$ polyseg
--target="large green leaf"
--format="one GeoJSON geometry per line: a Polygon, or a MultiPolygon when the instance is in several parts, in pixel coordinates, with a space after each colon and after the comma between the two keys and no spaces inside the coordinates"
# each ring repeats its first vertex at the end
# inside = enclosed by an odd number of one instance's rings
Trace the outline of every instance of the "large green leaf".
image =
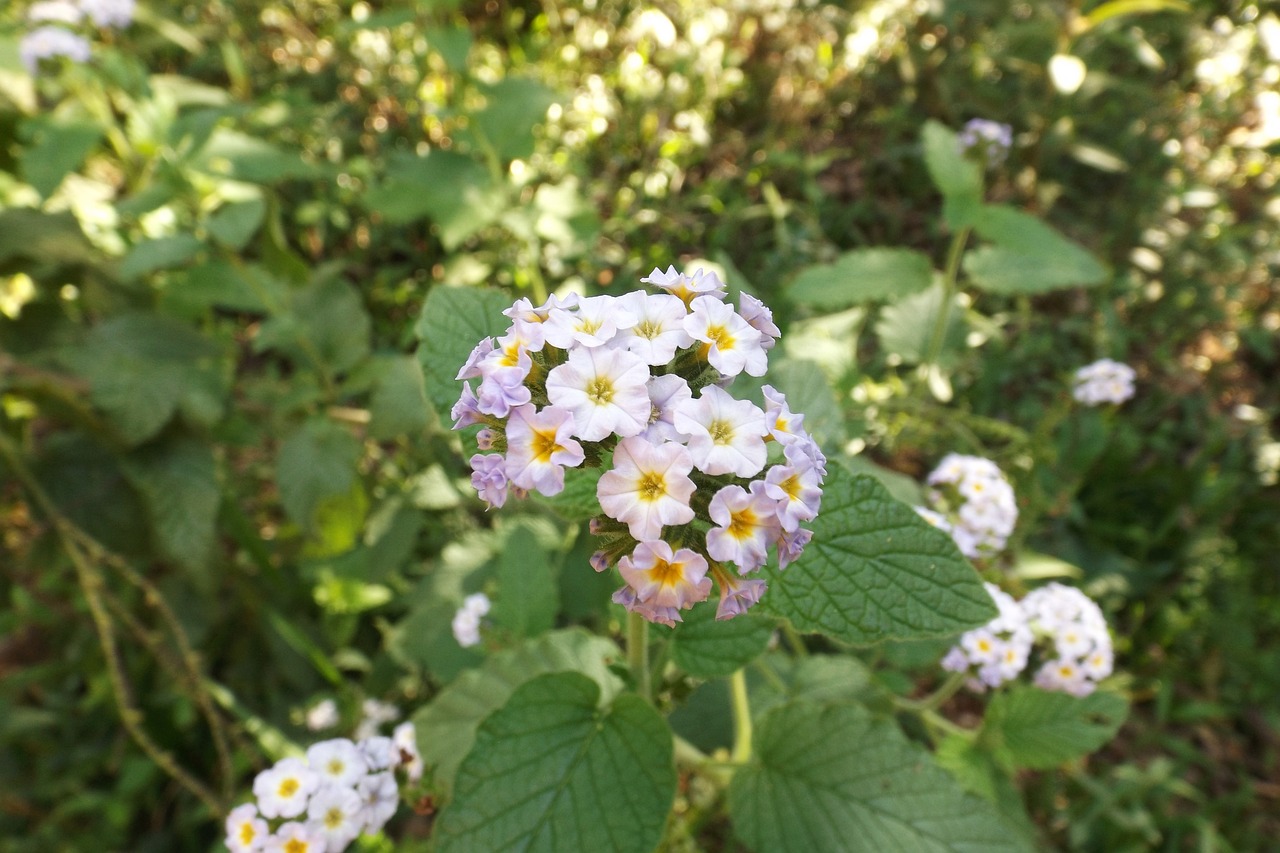
{"type": "MultiPolygon", "coordinates": [[[[874,327],[882,346],[888,354],[907,364],[919,363],[928,356],[939,313],[942,309],[945,290],[938,284],[884,307],[874,327]]],[[[937,360],[944,363],[951,362],[964,347],[966,330],[964,310],[954,296],[949,311],[937,360]]]]}
{"type": "Polygon", "coordinates": [[[191,167],[212,175],[259,184],[273,184],[282,180],[317,177],[322,173],[322,169],[303,160],[299,152],[278,147],[260,138],[224,127],[220,127],[213,131],[211,138],[188,163],[191,167]]]}
{"type": "Polygon", "coordinates": [[[451,683],[414,716],[415,728],[421,735],[419,744],[425,764],[432,770],[435,785],[446,793],[452,788],[455,773],[472,746],[481,721],[504,704],[518,686],[540,674],[569,671],[587,675],[596,681],[607,700],[620,691],[622,683],[609,667],[623,658],[620,650],[608,639],[591,635],[579,629],[547,633],[516,648],[500,652],[487,659],[481,668],[467,671],[451,683]]]}
{"type": "Polygon", "coordinates": [[[534,533],[521,524],[509,533],[498,561],[497,574],[499,588],[491,616],[496,623],[520,637],[532,637],[552,628],[559,609],[558,592],[558,580],[548,555],[538,541],[534,533]]]}
{"type": "Polygon", "coordinates": [[[458,771],[453,800],[442,811],[435,832],[439,852],[517,850],[529,853],[599,853],[647,853],[657,847],[674,798],[676,782],[670,729],[652,706],[633,694],[621,695],[605,708],[599,708],[600,688],[593,680],[577,672],[541,675],[517,689],[503,707],[480,725],[474,746],[458,771]]]}
{"type": "Polygon", "coordinates": [[[417,356],[423,366],[428,398],[442,418],[446,418],[462,390],[462,384],[454,378],[475,346],[486,336],[501,336],[509,325],[509,319],[502,314],[512,303],[513,299],[498,291],[489,289],[434,287],[427,297],[416,328],[421,343],[417,356]]]}
{"type": "Polygon", "coordinates": [[[120,276],[127,280],[138,279],[155,272],[185,265],[200,252],[204,244],[194,236],[185,233],[146,241],[133,246],[121,262],[119,269],[120,276]]]}
{"type": "Polygon", "coordinates": [[[509,77],[487,88],[485,93],[488,103],[484,109],[472,116],[474,126],[484,145],[491,146],[498,158],[504,161],[528,157],[534,150],[534,127],[545,120],[547,110],[555,100],[554,94],[542,84],[532,79],[509,77]]]}
{"type": "Polygon", "coordinates": [[[101,127],[91,122],[70,120],[45,114],[28,118],[23,122],[21,133],[30,140],[21,150],[20,163],[23,177],[45,198],[49,197],[59,186],[66,175],[78,168],[103,135],[101,127]]]}
{"type": "Polygon", "coordinates": [[[202,572],[211,557],[215,542],[216,522],[220,498],[214,457],[210,445],[190,437],[182,437],[135,451],[126,462],[126,472],[140,493],[150,519],[155,543],[160,554],[192,572],[198,581],[207,581],[202,572]]]}
{"type": "Polygon", "coordinates": [[[825,485],[822,510],[813,525],[814,536],[801,558],[784,572],[773,571],[763,606],[789,619],[798,630],[822,632],[849,643],[870,644],[889,639],[917,639],[955,634],[987,622],[998,614],[972,565],[963,558],[948,535],[926,523],[913,509],[891,497],[882,485],[869,475],[854,475],[834,464],[825,485]]]}
{"type": "Polygon", "coordinates": [[[265,200],[259,197],[224,204],[206,220],[206,225],[212,237],[226,247],[237,250],[242,249],[257,232],[264,220],[267,206],[265,200]]]}
{"type": "Polygon", "coordinates": [[[985,205],[974,223],[976,233],[996,245],[980,247],[966,254],[962,267],[978,287],[991,292],[1009,294],[1037,294],[1067,287],[1098,285],[1106,279],[1109,270],[1090,253],[1034,216],[1003,205],[985,205]]]}
{"type": "Polygon", "coordinates": [[[329,420],[317,417],[306,421],[285,439],[279,450],[276,476],[282,504],[291,518],[306,531],[318,531],[318,514],[326,502],[350,495],[357,478],[356,468],[361,449],[360,444],[348,430],[329,420]]]}
{"type": "Polygon", "coordinates": [[[925,163],[933,182],[944,197],[944,217],[953,231],[970,224],[981,205],[983,193],[983,172],[978,164],[966,158],[962,152],[956,133],[938,122],[930,120],[922,127],[922,139],[925,163]]]}
{"type": "Polygon", "coordinates": [[[844,253],[833,264],[819,264],[804,269],[791,284],[788,292],[792,301],[824,309],[838,309],[880,300],[900,298],[926,289],[931,282],[933,271],[930,259],[921,253],[906,249],[884,248],[863,248],[844,253]]]}
{"type": "Polygon", "coordinates": [[[423,157],[402,154],[391,158],[386,170],[387,180],[366,192],[365,202],[369,209],[378,213],[390,224],[404,224],[428,218],[438,226],[440,239],[445,248],[452,250],[477,231],[495,220],[507,206],[505,186],[495,182],[488,170],[479,161],[453,151],[435,150],[423,157]]]}
{"type": "Polygon", "coordinates": [[[1113,737],[1127,716],[1128,704],[1124,697],[1113,692],[1100,690],[1082,698],[1032,687],[1020,687],[996,695],[988,705],[980,740],[1008,767],[1036,769],[1050,769],[1096,750],[1113,737]]]}
{"type": "Polygon", "coordinates": [[[873,717],[864,707],[850,704],[818,705],[795,701],[774,709],[760,722],[754,737],[755,760],[737,772],[728,788],[729,809],[736,833],[754,850],[771,853],[855,853],[859,851],[884,851],[993,853],[1032,849],[1013,835],[993,807],[966,792],[920,748],[909,743],[893,722],[873,717]]]}
{"type": "Polygon", "coordinates": [[[220,417],[226,392],[225,360],[220,346],[187,325],[157,314],[122,314],[93,329],[81,346],[63,354],[66,363],[90,382],[90,398],[105,411],[121,437],[129,446],[139,444],[157,433],[177,411],[198,424],[210,425],[220,417]]]}
{"type": "Polygon", "coordinates": [[[676,664],[690,675],[706,678],[727,675],[748,664],[764,651],[776,627],[776,620],[754,613],[748,613],[729,620],[715,621],[715,602],[705,602],[684,613],[682,622],[677,625],[672,635],[672,655],[676,664]]]}
{"type": "Polygon", "coordinates": [[[994,756],[969,736],[954,734],[946,737],[939,743],[935,756],[938,764],[953,775],[962,788],[981,797],[993,805],[1011,827],[1031,844],[1037,839],[1037,830],[1027,814],[1021,793],[1010,772],[998,762],[994,756]]]}
{"type": "Polygon", "coordinates": [[[288,309],[272,317],[263,324],[255,341],[256,348],[280,350],[298,363],[307,364],[330,373],[340,373],[350,370],[369,353],[371,320],[358,291],[348,283],[336,277],[322,277],[306,287],[291,292],[288,309]]]}
{"type": "Polygon", "coordinates": [[[59,264],[91,264],[99,259],[98,252],[86,238],[76,217],[68,212],[48,214],[30,208],[14,208],[0,211],[0,264],[5,264],[15,257],[59,264]]]}
{"type": "Polygon", "coordinates": [[[410,356],[396,356],[380,358],[377,365],[378,373],[370,401],[370,437],[384,441],[403,435],[415,436],[427,426],[429,418],[422,366],[410,356]]]}

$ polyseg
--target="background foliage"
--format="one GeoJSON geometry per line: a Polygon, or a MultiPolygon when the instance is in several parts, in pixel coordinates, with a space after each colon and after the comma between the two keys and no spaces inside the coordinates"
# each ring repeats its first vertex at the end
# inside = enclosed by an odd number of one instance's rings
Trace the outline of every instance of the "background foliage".
{"type": "MultiPolygon", "coordinates": [[[[1116,739],[1088,760],[1029,734],[1054,717],[1010,692],[983,722],[1019,773],[1012,792],[959,741],[941,741],[939,759],[971,790],[1023,801],[1040,840],[1062,849],[1258,849],[1280,833],[1280,637],[1277,347],[1277,104],[1280,20],[1248,3],[671,3],[640,9],[624,3],[143,3],[132,28],[100,35],[91,63],[29,77],[18,61],[23,5],[0,10],[0,350],[3,558],[0,664],[0,834],[15,849],[203,849],[220,837],[219,816],[164,769],[166,757],[220,803],[305,731],[303,710],[334,696],[349,726],[367,697],[418,707],[423,747],[461,790],[496,784],[464,760],[470,744],[526,717],[450,712],[467,695],[490,711],[552,691],[568,749],[595,692],[618,693],[608,638],[546,629],[574,624],[617,633],[608,580],[586,571],[587,537],[544,506],[487,515],[464,483],[465,458],[440,421],[457,393],[445,381],[517,293],[539,299],[560,286],[623,291],[656,264],[710,262],[774,308],[785,334],[774,373],[825,446],[857,453],[902,497],[946,450],[987,454],[1013,475],[1022,510],[1013,570],[1025,579],[1067,572],[1107,609],[1133,709],[1116,739]],[[1066,417],[1062,392],[1067,369],[1109,354],[1139,369],[1139,395],[1117,413],[1066,417]],[[1017,144],[977,195],[936,135],[977,115],[1012,124],[1017,144]],[[463,595],[497,589],[488,653],[458,647],[447,626],[463,595]],[[977,228],[958,293],[935,285],[953,231],[977,228]],[[1058,54],[1088,69],[1076,90],[1049,72],[1058,54]],[[146,751],[120,725],[120,697],[151,743],[146,751]],[[957,306],[937,339],[927,334],[943,303],[957,306]],[[1043,294],[1006,270],[1036,268],[1043,294]]],[[[801,747],[782,750],[780,735],[799,729],[842,731],[888,779],[918,747],[880,717],[819,703],[807,683],[871,701],[876,691],[929,685],[941,646],[889,645],[859,652],[862,665],[838,679],[777,660],[778,703],[758,699],[758,763],[728,790],[732,832],[684,789],[685,835],[668,843],[788,849],[796,830],[746,817],[775,775],[804,795],[827,784],[801,747]]],[[[705,684],[672,704],[695,709],[763,645],[767,621],[737,654],[682,634],[671,655],[705,684]]],[[[621,696],[605,719],[644,729],[646,709],[621,696]]],[[[431,819],[407,814],[394,827],[406,846],[426,837],[431,819]]],[[[709,750],[724,734],[679,727],[678,732],[709,750]]],[[[608,728],[588,745],[588,772],[608,749],[608,728]]],[[[1116,712],[1102,707],[1078,736],[1088,739],[1116,712]]],[[[949,715],[972,722],[981,712],[957,699],[949,715]]],[[[864,639],[826,626],[832,646],[864,639]]],[[[873,500],[853,486],[830,501],[873,500]]],[[[661,800],[661,769],[642,768],[661,800]]]]}

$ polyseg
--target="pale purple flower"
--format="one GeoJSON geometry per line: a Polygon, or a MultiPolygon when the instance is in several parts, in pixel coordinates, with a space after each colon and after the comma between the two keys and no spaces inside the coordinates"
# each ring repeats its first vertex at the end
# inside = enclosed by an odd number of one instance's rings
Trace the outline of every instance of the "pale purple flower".
{"type": "Polygon", "coordinates": [[[495,349],[495,345],[491,337],[485,337],[475,346],[454,380],[460,380],[483,377],[480,365],[495,349]]]}
{"type": "Polygon", "coordinates": [[[640,601],[634,589],[628,585],[621,588],[613,594],[612,600],[631,612],[635,612],[651,622],[673,626],[678,622],[683,621],[678,608],[662,606],[640,601]]]}
{"type": "Polygon", "coordinates": [[[399,752],[394,742],[390,737],[379,735],[373,735],[358,741],[357,746],[369,772],[373,774],[392,769],[399,764],[399,752]]]}
{"type": "Polygon", "coordinates": [[[551,294],[543,305],[535,308],[527,297],[523,297],[517,300],[511,308],[506,309],[502,313],[513,320],[520,319],[530,322],[540,322],[545,321],[553,310],[561,310],[570,311],[578,306],[580,298],[577,293],[569,293],[563,300],[555,294],[551,294]]]}
{"type": "Polygon", "coordinates": [[[735,562],[741,574],[753,572],[765,563],[769,544],[780,531],[775,501],[764,492],[765,483],[758,480],[750,482],[750,492],[737,485],[725,486],[718,491],[709,503],[708,514],[717,525],[707,533],[707,552],[714,560],[735,562]]]}
{"type": "Polygon", "coordinates": [[[508,495],[508,478],[506,474],[506,458],[500,454],[476,454],[469,459],[472,470],[471,483],[481,498],[492,507],[503,507],[508,495]]]}
{"type": "Polygon", "coordinates": [[[795,531],[801,522],[811,520],[817,516],[822,497],[821,478],[816,468],[810,463],[806,465],[773,465],[766,474],[765,493],[778,502],[777,512],[779,522],[785,531],[795,531]]]}
{"type": "Polygon", "coordinates": [[[808,434],[802,428],[805,415],[793,413],[789,408],[784,394],[770,385],[763,385],[762,390],[765,404],[764,408],[766,427],[770,435],[781,444],[788,445],[799,441],[808,434]]]}
{"type": "Polygon", "coordinates": [[[660,444],[665,441],[688,442],[688,436],[681,433],[675,428],[674,421],[675,413],[679,406],[692,399],[692,393],[685,379],[674,373],[653,377],[648,384],[648,391],[652,407],[649,423],[646,429],[641,435],[651,443],[660,444]]]}
{"type": "Polygon", "coordinates": [[[767,355],[761,343],[761,333],[735,312],[731,306],[714,297],[700,296],[692,300],[691,313],[683,320],[684,328],[694,340],[702,342],[706,360],[718,371],[726,376],[735,376],[744,371],[753,376],[763,376],[767,369],[767,355]]]}
{"type": "Polygon", "coordinates": [[[597,497],[604,512],[610,517],[627,525],[633,538],[642,541],[659,539],[664,526],[688,523],[694,519],[695,514],[689,503],[696,486],[689,477],[694,465],[687,450],[681,445],[670,442],[660,445],[654,445],[638,437],[622,439],[615,450],[612,469],[602,476],[597,486],[597,497]]]}
{"type": "Polygon", "coordinates": [[[580,299],[575,310],[552,309],[544,323],[546,342],[559,348],[569,350],[577,346],[592,348],[599,347],[613,339],[619,331],[634,326],[638,318],[614,297],[605,295],[580,299]]]}
{"type": "Polygon", "coordinates": [[[744,613],[759,601],[767,589],[767,581],[757,578],[737,578],[723,573],[717,580],[720,588],[720,601],[717,609],[716,620],[726,620],[744,613]]]}
{"type": "Polygon", "coordinates": [[[781,331],[773,320],[772,312],[762,301],[751,295],[744,292],[739,295],[739,314],[747,323],[761,333],[761,345],[766,351],[773,348],[777,341],[781,336],[781,331]]]}
{"type": "Polygon", "coordinates": [[[682,403],[677,407],[673,421],[679,433],[689,436],[688,447],[695,465],[701,470],[712,475],[732,473],[741,477],[753,477],[761,471],[767,458],[767,450],[763,438],[765,431],[764,413],[752,403],[735,399],[721,388],[710,386],[703,389],[699,398],[682,403]]]}
{"type": "Polygon", "coordinates": [[[647,389],[649,367],[638,357],[626,351],[603,348],[575,348],[569,352],[568,361],[552,369],[546,378],[546,391],[551,404],[572,413],[575,423],[574,435],[588,441],[598,441],[612,434],[624,437],[638,435],[647,427],[652,408],[647,389]]]}
{"type": "Polygon", "coordinates": [[[813,536],[813,531],[798,526],[795,530],[790,531],[782,530],[775,542],[777,549],[779,570],[783,569],[800,557],[805,547],[811,540],[813,536]]]}
{"type": "Polygon", "coordinates": [[[986,119],[976,118],[969,121],[956,137],[962,153],[973,151],[983,158],[988,166],[994,167],[1003,162],[1012,146],[1013,139],[1011,126],[986,119]]]}
{"type": "Polygon", "coordinates": [[[495,367],[487,369],[477,392],[477,402],[476,407],[480,412],[498,417],[506,417],[511,409],[529,403],[531,399],[531,391],[523,384],[531,366],[530,356],[522,351],[517,365],[495,367]]]}
{"type": "Polygon", "coordinates": [[[634,589],[638,600],[654,606],[687,609],[697,602],[705,600],[710,592],[713,583],[707,575],[708,564],[705,558],[690,549],[682,548],[673,552],[671,545],[663,540],[640,542],[631,555],[623,557],[618,564],[620,573],[629,586],[634,589]]]}
{"type": "Polygon", "coordinates": [[[399,805],[399,790],[393,774],[389,772],[380,772],[361,779],[357,786],[357,791],[362,801],[360,816],[363,832],[373,834],[380,832],[397,810],[399,805]]]}
{"type": "Polygon", "coordinates": [[[133,19],[135,8],[135,0],[79,0],[81,7],[94,24],[101,28],[124,28],[130,25],[133,19]]]}
{"type": "Polygon", "coordinates": [[[570,436],[574,427],[574,417],[570,412],[551,406],[546,407],[539,413],[532,404],[513,409],[506,428],[507,450],[507,476],[516,486],[550,496],[560,493],[564,488],[564,466],[575,467],[583,463],[584,455],[581,445],[570,436]]]}
{"type": "Polygon", "coordinates": [[[1089,406],[1095,406],[1106,403],[1118,405],[1131,398],[1135,394],[1134,383],[1137,374],[1132,367],[1110,359],[1101,359],[1078,369],[1074,374],[1073,396],[1075,400],[1089,406]]]}
{"type": "Polygon", "coordinates": [[[461,395],[451,410],[450,415],[454,422],[452,429],[458,430],[484,421],[484,417],[478,408],[478,400],[469,382],[464,382],[461,395]]]}
{"type": "Polygon", "coordinates": [[[725,286],[716,273],[699,268],[692,274],[678,272],[673,265],[665,271],[656,268],[647,276],[640,280],[661,288],[680,299],[687,305],[700,296],[709,296],[721,301],[726,295],[725,286]]]}
{"type": "Polygon", "coordinates": [[[40,60],[63,57],[75,62],[82,63],[89,60],[92,48],[86,39],[70,31],[57,26],[48,25],[36,28],[25,35],[20,42],[19,51],[20,59],[30,74],[34,75],[38,72],[40,60]]]}

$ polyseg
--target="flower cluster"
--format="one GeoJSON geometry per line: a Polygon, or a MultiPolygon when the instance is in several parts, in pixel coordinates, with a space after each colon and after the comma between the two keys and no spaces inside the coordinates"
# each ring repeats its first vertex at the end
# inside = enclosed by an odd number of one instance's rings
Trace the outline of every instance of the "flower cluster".
{"type": "Polygon", "coordinates": [[[827,460],[783,395],[766,384],[762,406],[733,397],[726,389],[740,373],[765,376],[768,353],[780,335],[767,306],[745,293],[734,310],[719,277],[710,272],[679,273],[671,266],[641,279],[664,292],[552,299],[537,308],[524,298],[504,313],[513,321],[504,337],[481,340],[457,376],[465,385],[453,413],[456,429],[478,424],[478,454],[471,457],[473,486],[492,507],[531,491],[553,496],[564,489],[566,468],[603,467],[596,494],[602,511],[589,527],[603,542],[590,561],[599,572],[616,564],[626,583],[613,599],[651,621],[672,624],[681,620],[680,612],[709,597],[714,582],[721,594],[717,618],[731,618],[755,604],[766,589],[764,579],[747,577],[764,565],[773,547],[783,568],[798,557],[813,534],[800,525],[817,515],[827,460]]]}
{"type": "Polygon", "coordinates": [[[977,679],[970,684],[976,689],[993,688],[1013,679],[1026,667],[1034,638],[1025,613],[1016,600],[993,584],[986,582],[985,587],[998,607],[999,615],[986,625],[965,633],[957,645],[951,648],[940,664],[943,669],[954,672],[971,672],[977,679]]]}
{"type": "Polygon", "coordinates": [[[1053,650],[1053,656],[1045,660],[1035,676],[1035,684],[1045,689],[1065,691],[1079,697],[1093,692],[1097,682],[1111,674],[1113,667],[1113,650],[1105,619],[1097,604],[1077,589],[1056,583],[1051,583],[1030,593],[1022,600],[1021,605],[1037,634],[1047,639],[1053,650]]]}
{"type": "Polygon", "coordinates": [[[126,28],[133,20],[135,0],[41,0],[29,6],[26,16],[28,22],[40,25],[27,33],[20,42],[19,50],[21,61],[32,75],[37,74],[41,60],[63,57],[79,63],[85,62],[90,58],[91,48],[89,39],[73,30],[86,18],[98,29],[126,28]]]}
{"type": "Polygon", "coordinates": [[[1082,696],[1092,693],[1098,682],[1110,675],[1113,667],[1113,650],[1105,620],[1098,605],[1077,589],[1054,583],[1033,591],[1018,602],[991,583],[985,585],[999,609],[999,615],[986,625],[965,633],[940,662],[944,670],[972,674],[969,686],[978,691],[996,687],[1013,679],[1027,667],[1033,651],[1037,650],[1041,664],[1034,678],[1035,686],[1082,696]]]}
{"type": "Polygon", "coordinates": [[[317,742],[308,749],[304,758],[287,757],[256,776],[253,786],[255,801],[233,808],[226,820],[226,844],[231,853],[284,853],[340,853],[361,833],[379,833],[399,807],[399,787],[394,773],[400,768],[411,781],[421,777],[422,767],[412,723],[398,725],[392,737],[374,736],[357,741],[341,738],[317,742]],[[277,818],[283,821],[272,830],[268,822],[277,818]]]}
{"type": "Polygon", "coordinates": [[[950,534],[963,554],[970,558],[991,556],[1003,548],[1016,523],[1018,512],[1012,487],[998,467],[989,459],[952,453],[946,456],[928,477],[926,495],[931,507],[916,509],[926,520],[950,534]]]}
{"type": "Polygon", "coordinates": [[[1119,404],[1131,398],[1134,394],[1135,371],[1127,365],[1110,359],[1102,359],[1078,369],[1074,374],[1073,398],[1084,405],[1095,406],[1106,403],[1119,404]]]}
{"type": "Polygon", "coordinates": [[[462,606],[456,613],[452,621],[452,632],[459,645],[465,648],[480,644],[480,629],[481,619],[491,610],[491,603],[488,597],[483,593],[476,593],[466,597],[462,606]]]}
{"type": "Polygon", "coordinates": [[[998,166],[1005,160],[1013,142],[1012,129],[1009,125],[981,118],[969,120],[957,137],[962,153],[974,152],[990,167],[998,166]]]}

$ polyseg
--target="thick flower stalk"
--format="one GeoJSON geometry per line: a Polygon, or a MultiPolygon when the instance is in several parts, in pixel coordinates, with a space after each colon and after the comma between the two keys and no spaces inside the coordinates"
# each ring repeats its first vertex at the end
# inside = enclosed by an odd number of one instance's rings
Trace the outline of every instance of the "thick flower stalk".
{"type": "Polygon", "coordinates": [[[962,553],[970,559],[993,556],[1003,549],[1016,524],[1018,512],[1012,487],[998,467],[989,459],[952,453],[946,456],[928,477],[926,494],[930,507],[916,509],[926,520],[949,533],[962,553]]]}
{"type": "Polygon", "coordinates": [[[235,807],[225,819],[226,845],[232,853],[287,851],[291,853],[341,853],[361,834],[378,834],[399,806],[398,770],[411,781],[421,778],[423,768],[412,723],[398,725],[392,737],[374,735],[355,741],[341,737],[312,744],[303,758],[288,757],[258,774],[253,784],[254,801],[235,807]],[[269,823],[279,821],[274,830],[269,823]]]}
{"type": "Polygon", "coordinates": [[[685,610],[719,590],[718,619],[731,618],[758,602],[767,584],[755,575],[775,551],[781,569],[799,557],[813,533],[800,525],[817,517],[827,459],[779,391],[764,385],[762,405],[734,397],[728,390],[739,373],[762,378],[767,373],[768,353],[780,335],[767,306],[745,293],[736,308],[726,301],[726,287],[713,272],[680,273],[670,266],[641,279],[663,292],[636,291],[622,296],[552,298],[540,307],[523,298],[504,314],[513,321],[503,337],[480,341],[457,375],[464,388],[452,412],[455,430],[477,425],[477,454],[471,457],[472,482],[482,499],[494,507],[533,491],[550,497],[562,491],[573,468],[602,467],[596,493],[600,511],[589,526],[601,543],[590,564],[599,572],[616,565],[625,583],[613,600],[650,621],[673,625],[685,610]]]}
{"type": "Polygon", "coordinates": [[[1102,359],[1078,369],[1074,375],[1072,394],[1075,400],[1087,406],[1096,406],[1104,404],[1120,404],[1131,398],[1135,392],[1134,384],[1136,373],[1132,367],[1110,359],[1102,359]]]}

